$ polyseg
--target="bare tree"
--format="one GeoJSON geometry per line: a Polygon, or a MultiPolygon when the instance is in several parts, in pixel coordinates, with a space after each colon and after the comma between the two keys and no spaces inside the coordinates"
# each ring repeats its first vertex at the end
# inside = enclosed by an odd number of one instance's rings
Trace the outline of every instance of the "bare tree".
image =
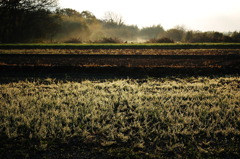
{"type": "Polygon", "coordinates": [[[108,23],[113,23],[119,25],[123,25],[124,24],[123,17],[120,15],[116,13],[109,11],[110,12],[106,12],[104,16],[104,20],[108,23]]]}

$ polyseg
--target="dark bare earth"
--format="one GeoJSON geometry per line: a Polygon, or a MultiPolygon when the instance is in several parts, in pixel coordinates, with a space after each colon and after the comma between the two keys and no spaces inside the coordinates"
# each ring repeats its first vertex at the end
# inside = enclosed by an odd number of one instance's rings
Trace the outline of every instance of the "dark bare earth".
{"type": "Polygon", "coordinates": [[[192,75],[225,74],[240,73],[240,55],[236,54],[218,55],[102,55],[98,54],[96,55],[62,54],[0,54],[0,71],[2,76],[52,76],[72,75],[77,76],[130,76],[140,77],[151,76],[158,77],[164,75],[177,75],[181,74],[192,75]]]}

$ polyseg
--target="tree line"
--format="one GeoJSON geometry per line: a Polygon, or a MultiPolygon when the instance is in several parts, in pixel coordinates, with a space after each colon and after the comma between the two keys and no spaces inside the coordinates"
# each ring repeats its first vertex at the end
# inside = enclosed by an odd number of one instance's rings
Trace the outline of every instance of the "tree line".
{"type": "Polygon", "coordinates": [[[123,18],[119,15],[108,11],[103,19],[96,18],[94,14],[88,11],[79,12],[73,9],[67,8],[58,8],[57,0],[0,0],[0,15],[1,19],[0,24],[0,43],[39,42],[67,42],[71,43],[78,42],[116,42],[133,41],[146,42],[144,41],[153,42],[187,42],[191,43],[200,42],[240,42],[240,32],[235,31],[235,32],[224,33],[212,31],[210,32],[205,32],[188,30],[181,26],[177,26],[171,29],[165,30],[161,25],[157,25],[141,28],[135,25],[128,25],[124,23],[123,18]]]}

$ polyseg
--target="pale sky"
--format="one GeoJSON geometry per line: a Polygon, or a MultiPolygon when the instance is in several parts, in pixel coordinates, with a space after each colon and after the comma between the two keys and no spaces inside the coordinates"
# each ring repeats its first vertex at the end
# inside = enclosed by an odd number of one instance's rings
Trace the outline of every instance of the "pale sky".
{"type": "Polygon", "coordinates": [[[166,30],[174,27],[178,25],[184,25],[187,29],[191,30],[210,31],[218,31],[222,32],[235,31],[240,31],[240,0],[59,0],[60,8],[71,8],[81,12],[86,10],[91,12],[99,19],[103,19],[106,12],[113,12],[117,14],[121,15],[126,25],[136,25],[140,28],[160,24],[166,30]]]}

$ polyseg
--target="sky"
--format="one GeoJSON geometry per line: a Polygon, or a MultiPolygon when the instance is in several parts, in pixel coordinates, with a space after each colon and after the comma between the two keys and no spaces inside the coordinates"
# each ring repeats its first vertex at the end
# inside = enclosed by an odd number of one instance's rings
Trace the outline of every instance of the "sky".
{"type": "Polygon", "coordinates": [[[93,13],[98,19],[104,19],[105,14],[108,12],[113,12],[121,16],[125,24],[130,25],[137,25],[139,28],[151,26],[160,24],[165,30],[173,28],[177,26],[185,26],[185,28],[189,30],[230,32],[228,31],[240,31],[240,0],[59,0],[59,4],[61,8],[69,8],[74,9],[80,12],[85,11],[89,11],[93,13]]]}

